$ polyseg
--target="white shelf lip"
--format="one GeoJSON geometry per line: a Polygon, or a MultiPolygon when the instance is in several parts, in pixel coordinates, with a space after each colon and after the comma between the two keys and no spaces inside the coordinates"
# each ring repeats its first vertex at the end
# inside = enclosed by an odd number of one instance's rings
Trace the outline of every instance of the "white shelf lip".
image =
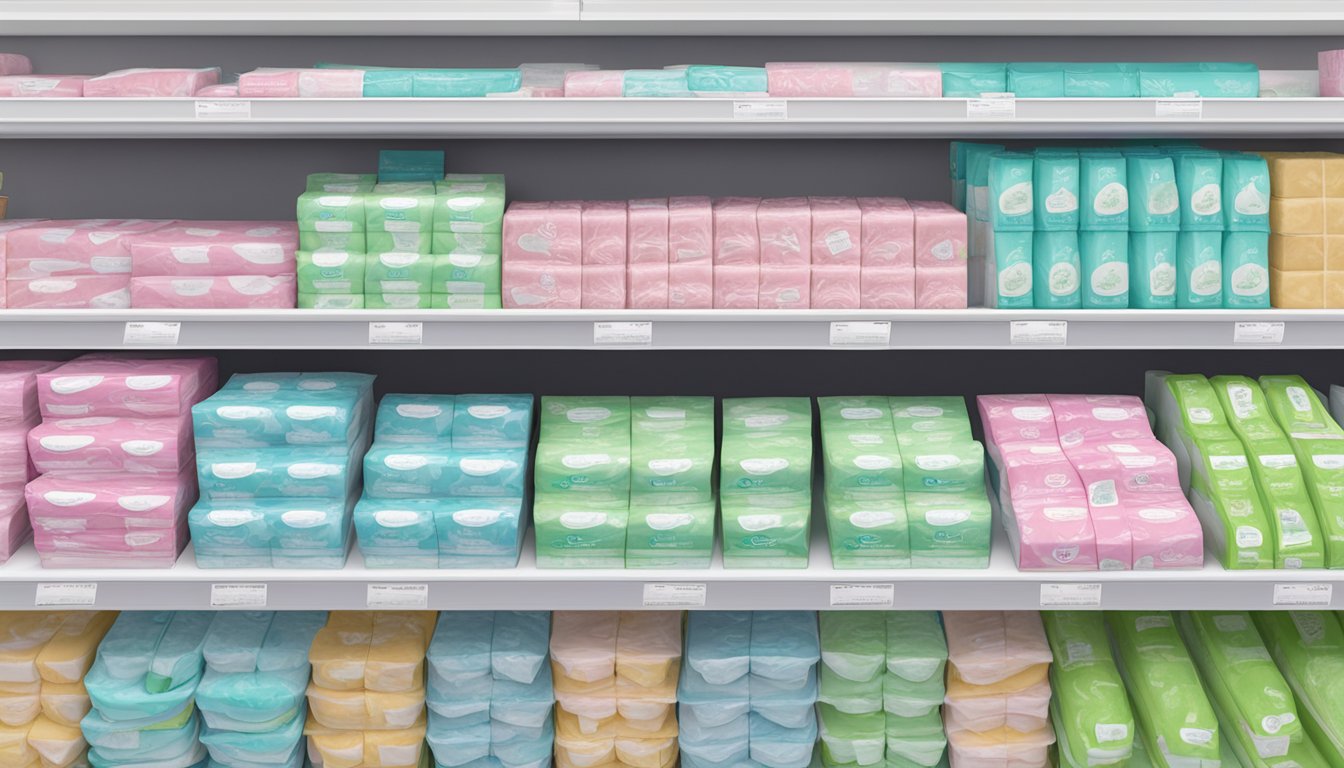
{"type": "Polygon", "coordinates": [[[226,117],[197,117],[197,99],[6,99],[0,99],[0,138],[256,138],[314,137],[495,138],[696,137],[1011,138],[1304,137],[1327,138],[1344,136],[1344,99],[1203,99],[1199,117],[1157,117],[1160,99],[1017,99],[1013,119],[968,117],[968,99],[763,99],[786,104],[786,119],[740,119],[730,99],[530,99],[508,98],[456,99],[255,99],[226,117]]]}
{"type": "Polygon", "coordinates": [[[962,310],[667,310],[663,311],[545,310],[0,310],[0,350],[121,349],[163,349],[123,343],[127,321],[181,322],[178,349],[646,349],[1004,349],[1027,350],[1102,349],[1344,349],[1344,310],[1001,310],[979,308],[962,310]],[[888,346],[831,346],[832,322],[885,321],[892,324],[888,346]],[[652,322],[652,344],[634,347],[594,343],[595,322],[652,322]],[[1066,321],[1066,346],[1012,344],[1011,327],[1015,321],[1066,321]],[[421,322],[423,344],[410,346],[369,344],[369,324],[376,321],[421,322]],[[1239,323],[1283,323],[1281,344],[1237,343],[1239,323]]]}

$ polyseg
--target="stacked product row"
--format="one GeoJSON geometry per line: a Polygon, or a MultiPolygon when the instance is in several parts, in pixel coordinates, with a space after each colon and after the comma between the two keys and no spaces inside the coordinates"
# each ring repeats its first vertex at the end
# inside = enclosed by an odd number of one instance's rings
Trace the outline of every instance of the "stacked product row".
{"type": "Polygon", "coordinates": [[[503,304],[506,308],[593,309],[909,309],[966,308],[966,216],[944,203],[885,198],[802,197],[773,199],[693,196],[614,202],[519,202],[509,205],[503,224],[503,304]]]}
{"type": "Polygon", "coordinates": [[[1269,166],[1272,195],[1269,205],[1271,236],[1269,249],[1271,288],[1274,307],[1344,309],[1344,155],[1329,153],[1265,153],[1269,166]]]}
{"type": "Polygon", "coordinates": [[[0,562],[8,560],[31,533],[24,488],[36,475],[29,458],[27,441],[29,432],[42,422],[37,397],[37,375],[57,367],[58,363],[47,361],[2,361],[0,365],[0,562]]]}

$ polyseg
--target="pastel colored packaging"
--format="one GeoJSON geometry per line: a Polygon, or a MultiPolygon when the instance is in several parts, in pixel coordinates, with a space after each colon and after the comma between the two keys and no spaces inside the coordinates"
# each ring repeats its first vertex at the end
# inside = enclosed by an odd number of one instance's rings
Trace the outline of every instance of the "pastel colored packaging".
{"type": "Polygon", "coordinates": [[[654,506],[632,501],[629,512],[625,552],[625,568],[709,568],[715,534],[716,507],[713,501],[671,506],[654,506]]]}
{"type": "Polygon", "coordinates": [[[1131,231],[1151,232],[1156,231],[1178,231],[1181,227],[1181,202],[1176,180],[1175,167],[1171,157],[1140,154],[1130,154],[1126,158],[1129,200],[1128,204],[1131,231]]]}
{"type": "Polygon", "coordinates": [[[1034,162],[1032,156],[1018,153],[1002,152],[992,156],[989,161],[989,220],[994,231],[1030,231],[1035,227],[1033,210],[1035,195],[1033,190],[1034,162]]]}
{"type": "Polygon", "coordinates": [[[1148,98],[1257,98],[1259,93],[1259,70],[1255,64],[1236,62],[1196,62],[1192,63],[1145,63],[1139,65],[1140,96],[1148,98]]]}
{"type": "Polygon", "coordinates": [[[92,98],[104,98],[108,97],[125,98],[190,97],[202,88],[219,83],[220,68],[184,69],[157,69],[143,68],[118,70],[87,79],[84,84],[84,96],[92,98]]]}
{"type": "Polygon", "coordinates": [[[1066,755],[1068,764],[1077,766],[1106,765],[1122,762],[1130,756],[1135,734],[1134,722],[1125,688],[1113,657],[1103,617],[1100,613],[1077,611],[1048,611],[1042,613],[1042,620],[1054,659],[1050,674],[1050,684],[1055,697],[1052,706],[1057,707],[1061,727],[1056,728],[1063,759],[1066,755]]]}
{"type": "Polygon", "coordinates": [[[1183,231],[1222,231],[1224,226],[1222,207],[1223,196],[1222,185],[1223,170],[1221,157],[1217,152],[1197,151],[1173,154],[1177,185],[1180,198],[1180,226],[1183,231]]]}
{"type": "Polygon", "coordinates": [[[1305,734],[1327,757],[1339,754],[1344,744],[1344,714],[1336,695],[1338,675],[1344,672],[1344,634],[1336,615],[1330,611],[1255,611],[1251,616],[1268,652],[1291,688],[1305,734]]]}
{"type": "Polygon", "coordinates": [[[1268,309],[1270,305],[1269,256],[1270,248],[1269,235],[1263,232],[1241,231],[1223,232],[1222,257],[1223,307],[1234,309],[1268,309]]]}
{"type": "Polygon", "coordinates": [[[1179,232],[1176,260],[1177,274],[1176,308],[1219,308],[1223,306],[1223,266],[1222,253],[1223,237],[1221,232],[1179,232]]]}
{"type": "Polygon", "coordinates": [[[1128,167],[1124,157],[1117,153],[1091,152],[1080,152],[1079,166],[1080,229],[1087,231],[1129,231],[1129,185],[1128,167]]]}
{"type": "Polygon", "coordinates": [[[1270,210],[1271,188],[1269,169],[1264,157],[1248,153],[1236,153],[1223,154],[1222,207],[1226,231],[1239,231],[1265,232],[1270,230],[1269,214],[1270,210]]]}
{"type": "Polygon", "coordinates": [[[341,251],[319,251],[297,251],[297,280],[298,294],[362,294],[364,290],[366,255],[362,253],[352,253],[341,251]]]}
{"type": "Polygon", "coordinates": [[[294,308],[296,301],[295,276],[240,275],[189,278],[161,277],[133,277],[130,282],[131,306],[135,308],[190,308],[241,309],[254,308],[283,309],[294,308]]]}
{"type": "Polygon", "coordinates": [[[943,98],[978,98],[985,93],[1003,93],[1007,91],[1007,65],[1002,63],[940,63],[943,98]]]}
{"type": "Polygon", "coordinates": [[[1008,64],[1007,75],[1007,90],[1015,94],[1016,98],[1064,98],[1064,71],[1062,65],[1049,63],[1026,63],[1014,62],[1008,64]]]}
{"type": "Polygon", "coordinates": [[[189,418],[180,416],[171,418],[85,417],[81,418],[49,419],[34,428],[28,435],[29,456],[38,472],[84,472],[97,471],[176,475],[190,463],[194,452],[189,418]]]}
{"type": "Polygon", "coordinates": [[[1079,233],[1079,247],[1082,291],[1081,304],[1083,309],[1099,309],[1128,308],[1130,299],[1129,245],[1129,234],[1125,232],[1094,232],[1087,231],[1079,233]]]}
{"type": "Polygon", "coordinates": [[[63,418],[80,416],[143,417],[179,416],[186,413],[192,405],[214,390],[218,378],[215,358],[134,359],[95,353],[82,356],[51,370],[38,373],[37,397],[43,418],[63,418]]]}
{"type": "Polygon", "coordinates": [[[168,275],[175,276],[282,275],[294,270],[294,253],[297,247],[297,228],[289,222],[239,221],[188,221],[125,238],[131,257],[133,274],[137,276],[168,275]]]}
{"type": "Polygon", "coordinates": [[[768,88],[766,70],[762,68],[752,67],[694,65],[686,68],[686,77],[689,90],[699,92],[766,93],[768,88]]]}
{"type": "Polygon", "coordinates": [[[1029,232],[995,232],[986,262],[985,285],[994,287],[985,291],[986,306],[998,308],[1030,308],[1034,306],[1033,282],[1033,258],[1034,236],[1029,232]]]}
{"type": "Polygon", "coordinates": [[[1176,307],[1176,300],[1178,277],[1177,263],[1179,232],[1130,232],[1129,237],[1129,305],[1135,308],[1171,309],[1176,307]]]}
{"type": "Polygon", "coordinates": [[[1063,97],[1068,98],[1138,98],[1140,94],[1138,71],[1138,65],[1123,63],[1071,63],[1063,65],[1064,85],[1063,97]]]}
{"type": "Polygon", "coordinates": [[[1080,277],[1081,262],[1078,247],[1078,232],[1036,231],[1033,241],[1033,303],[1036,308],[1047,309],[1059,309],[1080,308],[1082,304],[1082,293],[1080,277]]]}
{"type": "Polygon", "coordinates": [[[1033,192],[1033,208],[1036,230],[1076,231],[1079,227],[1080,218],[1079,207],[1079,157],[1072,152],[1053,152],[1037,151],[1034,161],[1033,192]]]}
{"type": "Polygon", "coordinates": [[[942,95],[941,72],[937,65],[907,63],[845,62],[768,62],[766,66],[770,96],[778,97],[833,97],[866,98],[938,97],[942,95]]]}

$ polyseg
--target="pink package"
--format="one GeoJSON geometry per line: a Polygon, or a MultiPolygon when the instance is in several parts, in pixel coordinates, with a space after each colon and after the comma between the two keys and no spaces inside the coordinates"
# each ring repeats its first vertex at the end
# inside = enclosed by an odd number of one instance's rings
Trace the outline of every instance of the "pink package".
{"type": "Polygon", "coordinates": [[[906,267],[914,269],[914,212],[909,203],[901,198],[884,198],[862,197],[857,199],[861,214],[861,256],[863,266],[906,267]]]}
{"type": "Polygon", "coordinates": [[[235,83],[233,84],[220,84],[207,86],[199,90],[195,95],[198,98],[235,98],[239,97],[239,86],[235,83]]]}
{"type": "Polygon", "coordinates": [[[28,537],[31,531],[23,489],[21,486],[16,488],[0,488],[0,563],[6,562],[15,553],[28,537]]]}
{"type": "Polygon", "coordinates": [[[916,267],[915,276],[915,309],[964,309],[968,306],[966,262],[962,261],[958,266],[938,267],[916,267]]]}
{"type": "Polygon", "coordinates": [[[201,277],[176,277],[162,276],[134,277],[131,281],[131,305],[135,308],[228,309],[263,308],[281,309],[294,308],[296,301],[296,277],[292,274],[278,276],[248,275],[201,277]]]}
{"type": "Polygon", "coordinates": [[[669,286],[670,265],[665,263],[632,263],[627,268],[628,290],[627,307],[631,309],[668,309],[670,285],[669,286]]]}
{"type": "Polygon", "coordinates": [[[676,262],[669,264],[669,274],[668,307],[674,309],[709,309],[713,307],[713,276],[714,266],[707,260],[692,262],[676,262]]]}
{"type": "Polygon", "coordinates": [[[1086,492],[1081,480],[1058,445],[1019,443],[1000,447],[1002,453],[999,498],[1010,540],[1014,543],[1020,570],[1093,570],[1098,568],[1095,531],[1089,514],[1086,492]]]}
{"type": "Polygon", "coordinates": [[[718,309],[757,309],[759,305],[760,266],[735,264],[719,265],[715,264],[713,271],[713,308],[718,309]]]}
{"type": "Polygon", "coordinates": [[[626,267],[623,263],[610,265],[587,265],[582,268],[582,285],[581,308],[588,309],[624,309],[626,305],[626,267]]]}
{"type": "Polygon", "coordinates": [[[85,97],[118,97],[141,98],[166,97],[192,97],[202,88],[219,83],[220,68],[182,69],[162,68],[164,69],[142,68],[114,71],[100,76],[91,78],[85,82],[84,93],[85,97]]]}
{"type": "Polygon", "coordinates": [[[132,260],[132,273],[136,276],[292,275],[295,271],[295,252],[298,246],[297,225],[291,221],[180,221],[164,228],[124,238],[132,260]]]}
{"type": "Polygon", "coordinates": [[[913,267],[865,266],[860,267],[860,278],[861,288],[860,307],[864,309],[913,309],[915,305],[915,277],[913,267]]]}
{"type": "Polygon", "coordinates": [[[760,264],[781,267],[802,265],[806,266],[812,262],[812,213],[807,197],[762,199],[756,215],[760,245],[760,264]]]}
{"type": "Polygon", "coordinates": [[[772,62],[766,64],[769,94],[776,97],[877,97],[900,98],[939,98],[942,94],[941,70],[937,65],[900,63],[856,62],[772,62]]]}
{"type": "Polygon", "coordinates": [[[1029,733],[1048,727],[1051,686],[1049,680],[1044,679],[1020,691],[979,696],[957,698],[947,697],[945,701],[946,730],[951,731],[962,729],[983,733],[1006,727],[1022,733],[1029,733]]]}
{"type": "Polygon", "coordinates": [[[240,75],[238,81],[239,96],[245,98],[363,98],[364,70],[324,69],[285,69],[263,68],[240,75]]]}
{"type": "Polygon", "coordinates": [[[78,98],[84,96],[84,82],[90,78],[84,75],[10,75],[0,77],[0,97],[43,98],[78,98]]]}
{"type": "Polygon", "coordinates": [[[510,262],[529,262],[535,264],[563,265],[577,267],[582,263],[582,220],[581,207],[576,203],[550,202],[514,202],[509,205],[503,220],[503,260],[506,270],[510,262]]]}
{"type": "Polygon", "coordinates": [[[149,475],[123,473],[51,474],[42,476],[27,485],[26,496],[30,519],[36,532],[68,534],[96,532],[126,532],[147,529],[162,529],[176,526],[197,499],[196,471],[193,465],[179,474],[149,475]]]}
{"type": "Polygon", "coordinates": [[[628,202],[628,264],[665,264],[669,262],[669,208],[667,199],[635,199],[628,202]]]}
{"type": "Polygon", "coordinates": [[[708,196],[685,196],[668,198],[669,214],[668,230],[669,250],[669,261],[673,263],[710,263],[713,257],[714,229],[712,202],[708,196]]]}
{"type": "Polygon", "coordinates": [[[0,488],[21,487],[38,475],[36,469],[32,466],[27,446],[27,433],[41,422],[36,417],[32,421],[12,426],[0,427],[0,488]]]}
{"type": "Polygon", "coordinates": [[[525,309],[581,309],[582,281],[582,267],[578,265],[569,265],[510,260],[506,254],[502,267],[502,300],[504,308],[525,309]]]}
{"type": "Polygon", "coordinates": [[[12,427],[30,424],[39,415],[37,391],[38,387],[37,374],[55,369],[61,364],[56,361],[15,361],[0,361],[0,427],[12,427]]]}
{"type": "Polygon", "coordinates": [[[858,267],[861,262],[861,212],[855,198],[825,197],[809,198],[812,223],[812,249],[811,260],[814,265],[849,266],[858,267]]]}
{"type": "Polygon", "coordinates": [[[1082,446],[1065,451],[1086,486],[1090,512],[1096,532],[1100,566],[1103,570],[1201,567],[1203,563],[1203,538],[1199,520],[1179,487],[1174,460],[1164,446],[1160,448],[1170,460],[1169,466],[1160,466],[1159,445],[1150,447],[1130,446],[1136,453],[1123,454],[1082,446]],[[1154,466],[1137,469],[1123,465],[1118,459],[1122,454],[1132,461],[1145,455],[1156,460],[1154,466]]]}
{"type": "Polygon", "coordinates": [[[760,240],[757,223],[757,212],[761,201],[757,198],[739,197],[726,197],[713,200],[714,250],[714,265],[759,265],[761,256],[760,240]]]}
{"type": "Polygon", "coordinates": [[[10,53],[0,53],[0,75],[26,75],[32,73],[32,68],[31,61],[25,55],[10,53]]]}
{"type": "Polygon", "coordinates": [[[85,220],[53,220],[16,229],[6,234],[7,279],[35,279],[53,276],[130,274],[131,258],[126,246],[128,238],[160,229],[168,225],[169,221],[89,219],[85,220]]]}
{"type": "Polygon", "coordinates": [[[1323,97],[1339,97],[1344,96],[1344,49],[1318,52],[1319,94],[1323,97]]]}
{"type": "Polygon", "coordinates": [[[776,266],[763,264],[759,270],[759,287],[758,308],[763,309],[806,309],[810,307],[811,285],[811,276],[809,268],[805,265],[791,266],[776,266]]]}
{"type": "Polygon", "coordinates": [[[41,473],[57,473],[101,471],[176,475],[192,463],[194,453],[190,415],[165,418],[86,417],[67,419],[47,419],[28,434],[28,447],[34,466],[41,473]]]}
{"type": "Polygon", "coordinates": [[[624,201],[584,201],[581,208],[582,260],[583,265],[625,265],[627,256],[627,207],[624,201]]]}
{"type": "Polygon", "coordinates": [[[956,611],[943,613],[943,618],[948,650],[948,662],[954,666],[961,679],[973,685],[987,685],[999,682],[1039,664],[1052,662],[1052,656],[1039,613],[1035,611],[956,611]]]}
{"type": "Polygon", "coordinates": [[[1058,444],[1058,432],[1049,401],[1044,394],[1010,394],[1006,395],[978,395],[976,401],[986,439],[986,448],[1008,445],[1017,442],[1058,444]]]}
{"type": "Polygon", "coordinates": [[[147,359],[121,357],[96,353],[83,356],[38,375],[38,398],[42,418],[64,418],[82,416],[167,417],[189,413],[192,405],[215,392],[217,381],[217,363],[214,357],[147,359]]]}
{"type": "Polygon", "coordinates": [[[601,97],[609,98],[623,96],[625,70],[585,70],[583,71],[570,71],[564,75],[564,96],[568,98],[601,97]]]}
{"type": "Polygon", "coordinates": [[[1145,405],[1139,397],[1124,395],[1063,395],[1051,394],[1046,396],[1054,416],[1061,442],[1066,448],[1075,443],[1101,441],[1124,441],[1154,438],[1145,405]]]}
{"type": "Polygon", "coordinates": [[[189,535],[188,525],[184,521],[174,528],[124,532],[56,533],[33,528],[33,541],[43,568],[87,568],[164,569],[173,567],[185,546],[189,535]]]}
{"type": "Polygon", "coordinates": [[[113,275],[78,275],[25,280],[8,279],[5,284],[7,307],[13,309],[130,309],[129,274],[113,275]]]}
{"type": "Polygon", "coordinates": [[[812,309],[861,309],[861,268],[856,264],[851,266],[835,265],[818,265],[814,264],[811,269],[811,293],[810,304],[812,309]]]}
{"type": "Polygon", "coordinates": [[[967,222],[965,214],[949,204],[940,202],[909,201],[914,213],[914,238],[915,254],[914,261],[917,268],[923,266],[942,267],[951,265],[959,262],[964,265],[967,254],[967,222]]]}

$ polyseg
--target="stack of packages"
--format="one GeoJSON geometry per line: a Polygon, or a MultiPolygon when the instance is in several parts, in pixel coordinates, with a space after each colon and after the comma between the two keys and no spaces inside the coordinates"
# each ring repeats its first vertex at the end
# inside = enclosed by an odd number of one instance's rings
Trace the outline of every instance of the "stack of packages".
{"type": "Polygon", "coordinates": [[[1103,616],[1100,612],[1066,611],[1045,611],[1041,615],[1053,659],[1049,680],[1053,695],[1050,705],[1050,714],[1057,740],[1060,768],[1090,768],[1095,766],[1126,765],[1135,751],[1135,728],[1127,694],[1114,660],[1103,616]]]}
{"type": "Polygon", "coordinates": [[[427,739],[438,768],[543,768],[550,763],[554,735],[552,675],[548,659],[550,616],[549,612],[442,612],[428,654],[427,704],[429,709],[427,739]]]}
{"type": "Polygon", "coordinates": [[[448,174],[435,183],[435,205],[431,251],[433,255],[431,306],[437,309],[497,309],[501,307],[501,276],[502,232],[505,202],[505,178],[497,174],[448,174]]]}
{"type": "Polygon", "coordinates": [[[179,221],[167,227],[125,238],[131,259],[131,306],[137,308],[215,309],[220,308],[293,308],[295,304],[295,253],[298,243],[297,231],[293,223],[256,221],[179,221]]]}
{"type": "Polygon", "coordinates": [[[41,222],[4,233],[6,307],[14,308],[68,309],[73,308],[122,309],[131,308],[130,288],[132,265],[127,243],[130,236],[152,232],[168,224],[162,221],[94,219],[41,222]]]}
{"type": "Polygon", "coordinates": [[[317,173],[307,176],[306,190],[297,201],[297,221],[299,233],[299,250],[296,254],[297,274],[297,304],[300,309],[359,309],[365,306],[364,286],[368,247],[365,226],[365,195],[371,192],[377,180],[376,174],[317,173]]]}
{"type": "Polygon", "coordinates": [[[369,444],[373,414],[372,395],[373,375],[352,373],[274,373],[266,374],[235,374],[219,392],[192,408],[201,499],[188,515],[198,567],[207,568],[246,567],[343,568],[349,548],[352,512],[360,487],[362,458],[369,444]]]}
{"type": "Polygon", "coordinates": [[[686,662],[678,691],[682,768],[805,768],[811,763],[818,732],[814,704],[818,695],[816,665],[820,656],[816,614],[809,612],[690,612],[686,618],[686,662]]]}
{"type": "Polygon", "coordinates": [[[521,84],[521,72],[517,69],[440,69],[372,68],[318,62],[317,69],[364,70],[363,96],[367,98],[400,97],[434,98],[457,97],[484,97],[494,93],[509,93],[518,91],[521,84]]]}
{"type": "MultiPolygon", "coordinates": [[[[1294,695],[1296,710],[1308,738],[1289,745],[1288,756],[1303,766],[1333,764],[1344,751],[1344,710],[1338,703],[1339,680],[1344,672],[1344,631],[1339,622],[1337,613],[1328,611],[1261,611],[1251,615],[1266,648],[1294,695]],[[1329,759],[1324,762],[1310,753],[1318,751],[1329,759]]],[[[1274,765],[1282,765],[1284,761],[1262,761],[1274,765]]]]}
{"type": "Polygon", "coordinates": [[[531,395],[385,395],[378,409],[372,446],[364,459],[364,493],[353,514],[365,565],[372,568],[511,567],[516,565],[526,524],[525,507],[532,412],[531,395]]]}
{"type": "Polygon", "coordinates": [[[1303,518],[1309,517],[1308,510],[1313,507],[1325,542],[1325,565],[1331,568],[1344,567],[1344,498],[1340,498],[1339,489],[1344,486],[1344,453],[1339,446],[1344,437],[1344,431],[1331,415],[1318,394],[1299,376],[1270,375],[1261,377],[1259,381],[1269,411],[1288,440],[1305,484],[1311,507],[1302,508],[1303,518]]]}
{"type": "Polygon", "coordinates": [[[951,767],[992,764],[1042,768],[1049,764],[1048,749],[1055,740],[1048,713],[1052,690],[1047,673],[1052,656],[1037,612],[948,612],[943,614],[948,644],[948,676],[944,713],[951,767]]]}
{"type": "Polygon", "coordinates": [[[1130,396],[992,395],[977,398],[991,458],[990,480],[1019,569],[1115,570],[1200,567],[1203,562],[1203,536],[1198,518],[1183,494],[1175,456],[1153,435],[1143,401],[1130,396]]]}
{"type": "Polygon", "coordinates": [[[821,661],[819,711],[822,767],[827,768],[851,768],[855,766],[879,766],[894,768],[932,768],[941,764],[947,743],[939,708],[944,695],[943,672],[948,653],[937,613],[915,613],[859,611],[820,613],[821,661]]]}
{"type": "Polygon", "coordinates": [[[780,97],[889,98],[939,98],[942,94],[942,76],[940,67],[936,64],[867,62],[772,62],[766,64],[770,95],[780,97]]]}
{"type": "MultiPolygon", "coordinates": [[[[0,218],[0,310],[7,306],[6,299],[7,292],[4,284],[7,274],[6,264],[7,260],[8,241],[7,234],[15,230],[43,223],[46,220],[36,219],[29,219],[7,220],[0,218]]],[[[3,95],[3,75],[0,75],[0,95],[3,95]]]]}
{"type": "Polygon", "coordinates": [[[1269,187],[1273,195],[1268,202],[1273,306],[1279,308],[1344,308],[1344,155],[1328,153],[1264,153],[1269,165],[1269,187]]]}
{"type": "Polygon", "coordinates": [[[422,309],[430,307],[433,261],[428,254],[432,244],[434,214],[436,205],[434,181],[387,181],[380,175],[378,183],[364,195],[365,231],[367,254],[364,269],[364,307],[370,309],[422,309]]]}
{"type": "Polygon", "coordinates": [[[363,97],[364,71],[356,69],[317,69],[262,68],[240,74],[233,95],[245,98],[358,98],[363,97]]]}
{"type": "Polygon", "coordinates": [[[631,397],[631,485],[625,563],[628,568],[709,568],[713,550],[717,506],[714,482],[715,406],[713,397],[631,397]]]}
{"type": "Polygon", "coordinates": [[[983,93],[1010,93],[1019,98],[1256,98],[1261,88],[1261,73],[1256,64],[1243,62],[1142,63],[1091,62],[1086,63],[1034,62],[941,64],[943,97],[978,97],[983,93]]]}
{"type": "Polygon", "coordinates": [[[724,566],[728,568],[806,568],[809,561],[813,472],[812,407],[810,398],[732,398],[723,400],[723,429],[720,453],[721,515],[724,566]]]}
{"type": "Polygon", "coordinates": [[[187,511],[197,499],[190,407],[215,390],[217,376],[214,358],[130,359],[90,354],[38,375],[38,403],[44,421],[28,434],[28,448],[35,467],[42,475],[27,485],[26,498],[36,548],[45,567],[167,568],[172,566],[188,539],[187,511]]]}
{"type": "Polygon", "coordinates": [[[119,615],[98,648],[97,658],[84,680],[93,709],[81,720],[81,729],[90,747],[89,762],[100,768],[134,768],[150,765],[160,768],[186,768],[205,763],[208,752],[199,739],[202,727],[193,701],[203,673],[203,647],[214,613],[156,611],[152,612],[125,612],[119,615]]]}
{"type": "Polygon", "coordinates": [[[431,612],[374,611],[333,611],[315,636],[309,652],[313,679],[307,690],[309,716],[304,728],[310,760],[315,764],[353,768],[422,768],[427,765],[425,699],[425,655],[434,632],[436,616],[431,612]]]}
{"type": "Polygon", "coordinates": [[[305,694],[310,670],[308,651],[317,632],[326,622],[326,612],[293,611],[289,612],[219,612],[214,618],[202,649],[206,669],[196,692],[196,702],[204,722],[200,737],[210,754],[211,764],[220,768],[256,768],[259,764],[279,768],[302,768],[305,756],[303,729],[306,718],[305,694]]]}
{"type": "Polygon", "coordinates": [[[834,397],[820,399],[827,523],[833,564],[837,568],[948,567],[986,567],[990,536],[989,507],[983,493],[983,451],[972,439],[964,402],[958,397],[938,398],[834,397]]]}
{"type": "Polygon", "coordinates": [[[37,374],[56,368],[60,363],[45,361],[2,361],[0,365],[0,563],[7,561],[28,537],[31,531],[23,487],[36,476],[28,456],[27,433],[41,421],[37,396],[37,374]]]}
{"type": "Polygon", "coordinates": [[[675,704],[682,654],[682,614],[678,612],[556,612],[550,646],[556,704],[555,755],[557,768],[583,768],[590,765],[605,768],[672,768],[678,761],[678,723],[675,704]]]}
{"type": "Polygon", "coordinates": [[[117,616],[111,612],[11,612],[0,615],[0,633],[6,638],[0,653],[0,761],[11,766],[58,768],[87,765],[86,742],[81,730],[81,721],[90,710],[90,701],[82,679],[92,666],[96,649],[117,616]]]}

